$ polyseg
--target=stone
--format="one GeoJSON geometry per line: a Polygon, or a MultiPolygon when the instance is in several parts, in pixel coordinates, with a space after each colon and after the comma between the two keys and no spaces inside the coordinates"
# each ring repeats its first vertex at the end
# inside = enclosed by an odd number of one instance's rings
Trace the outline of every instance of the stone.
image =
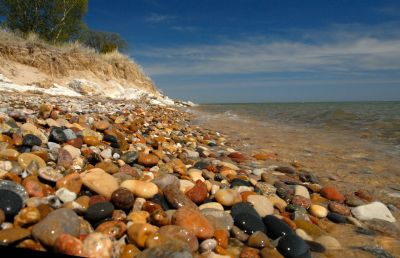
{"type": "Polygon", "coordinates": [[[327,216],[328,214],[328,210],[324,207],[320,205],[314,204],[312,205],[311,205],[309,210],[310,214],[318,218],[323,218],[327,216]]]}
{"type": "Polygon", "coordinates": [[[228,248],[229,240],[229,232],[228,230],[220,229],[216,229],[214,233],[214,237],[216,240],[218,244],[218,246],[221,246],[223,248],[228,248]]]}
{"type": "Polygon", "coordinates": [[[128,214],[127,219],[135,223],[147,223],[147,221],[150,215],[149,212],[140,210],[141,211],[133,211],[128,214]]]}
{"type": "Polygon", "coordinates": [[[233,227],[234,223],[232,216],[227,212],[223,210],[214,209],[210,208],[208,208],[200,211],[216,230],[220,229],[229,231],[232,227],[233,227]]]}
{"type": "Polygon", "coordinates": [[[329,200],[334,201],[341,203],[342,203],[345,201],[345,197],[333,187],[329,186],[326,186],[322,188],[320,192],[321,195],[329,200]]]}
{"type": "Polygon", "coordinates": [[[214,209],[224,211],[224,208],[220,203],[216,202],[207,202],[209,203],[204,203],[199,206],[200,211],[201,210],[208,209],[214,209]]]}
{"type": "Polygon", "coordinates": [[[31,234],[30,230],[22,228],[7,228],[9,229],[4,229],[0,230],[0,245],[4,246],[5,245],[10,245],[16,242],[26,238],[30,236],[31,234]]]}
{"type": "Polygon", "coordinates": [[[256,231],[251,235],[247,241],[247,244],[251,247],[257,248],[260,249],[266,247],[270,242],[270,241],[265,233],[261,231],[256,231]]]}
{"type": "Polygon", "coordinates": [[[193,253],[194,252],[199,248],[198,238],[194,235],[194,233],[183,227],[175,225],[168,225],[161,227],[158,232],[163,235],[170,237],[170,238],[179,240],[185,242],[193,253]]]}
{"type": "Polygon", "coordinates": [[[284,166],[281,166],[277,167],[273,170],[287,174],[296,174],[297,172],[295,168],[291,167],[284,166]]]}
{"type": "Polygon", "coordinates": [[[81,153],[80,149],[68,144],[64,146],[63,147],[62,149],[68,152],[73,160],[80,156],[81,154],[81,153]]]}
{"type": "Polygon", "coordinates": [[[235,225],[248,234],[252,234],[257,231],[260,231],[265,232],[265,227],[263,222],[260,218],[256,216],[251,213],[247,213],[246,211],[243,211],[235,216],[234,217],[234,221],[235,225]]]}
{"type": "Polygon", "coordinates": [[[247,197],[247,201],[252,204],[254,208],[261,217],[265,217],[265,216],[273,214],[274,210],[273,204],[272,203],[267,197],[260,195],[251,195],[247,197]]]}
{"type": "Polygon", "coordinates": [[[108,198],[111,198],[112,193],[119,187],[118,184],[117,180],[112,176],[107,173],[103,170],[99,168],[95,168],[90,170],[86,171],[81,174],[80,174],[83,184],[91,190],[95,192],[108,198]]]}
{"type": "Polygon", "coordinates": [[[312,241],[314,239],[303,230],[301,229],[297,229],[296,228],[295,233],[304,240],[308,241],[312,241]]]}
{"type": "Polygon", "coordinates": [[[18,162],[20,166],[24,169],[26,169],[31,163],[32,162],[36,162],[40,169],[46,167],[46,164],[44,160],[38,156],[30,153],[23,153],[18,156],[18,162]]]}
{"type": "Polygon", "coordinates": [[[193,257],[191,252],[185,247],[177,243],[167,243],[161,245],[155,246],[151,248],[149,248],[140,253],[135,256],[135,258],[147,258],[162,257],[187,258],[191,258],[193,257]]]}
{"type": "Polygon", "coordinates": [[[350,208],[342,204],[335,202],[330,202],[328,205],[329,210],[335,213],[345,216],[350,216],[351,214],[350,208]]]}
{"type": "Polygon", "coordinates": [[[125,223],[121,221],[108,221],[101,223],[96,229],[95,231],[103,234],[109,236],[107,237],[118,239],[122,237],[125,233],[127,231],[127,227],[125,223]]]}
{"type": "Polygon", "coordinates": [[[325,247],[326,249],[331,250],[337,250],[342,248],[340,242],[339,244],[338,240],[331,236],[327,236],[327,235],[325,236],[321,236],[315,239],[315,242],[319,243],[325,247]]]}
{"type": "Polygon", "coordinates": [[[267,236],[274,240],[280,237],[292,234],[294,234],[294,231],[290,228],[288,224],[276,217],[272,215],[269,215],[262,219],[264,220],[263,221],[266,229],[267,236]]]}
{"type": "Polygon", "coordinates": [[[211,238],[214,234],[214,229],[212,225],[199,211],[190,209],[186,207],[182,207],[175,212],[173,216],[173,224],[181,226],[193,232],[198,238],[203,239],[211,238]]]}
{"type": "Polygon", "coordinates": [[[84,254],[89,254],[91,258],[92,257],[105,258],[111,258],[113,254],[113,245],[111,239],[107,236],[103,234],[96,232],[90,234],[85,238],[83,242],[83,246],[84,254]]]}
{"type": "Polygon", "coordinates": [[[7,149],[3,150],[0,150],[0,158],[2,159],[15,161],[20,154],[17,150],[11,149],[7,149]]]}
{"type": "Polygon", "coordinates": [[[176,176],[169,174],[165,174],[163,173],[158,175],[151,181],[154,183],[158,186],[160,190],[164,191],[164,189],[168,186],[171,188],[179,188],[179,181],[176,176]]]}
{"type": "Polygon", "coordinates": [[[297,228],[303,229],[307,234],[314,238],[316,238],[322,235],[324,235],[326,234],[321,228],[314,224],[309,221],[305,220],[297,220],[293,221],[296,223],[297,228]]]}
{"type": "Polygon", "coordinates": [[[11,220],[16,215],[17,215],[23,206],[23,200],[18,194],[13,191],[4,189],[0,189],[0,197],[1,195],[0,202],[0,209],[4,212],[6,219],[7,220],[11,220]]]}
{"type": "Polygon", "coordinates": [[[247,241],[249,237],[249,235],[247,234],[242,230],[238,227],[237,226],[233,226],[231,230],[231,235],[240,241],[243,242],[247,241]]]}
{"type": "Polygon", "coordinates": [[[213,251],[217,246],[218,243],[217,242],[215,239],[207,239],[203,241],[202,242],[200,245],[200,251],[201,253],[213,251]]]}
{"type": "Polygon", "coordinates": [[[242,201],[241,198],[240,194],[236,190],[230,189],[221,189],[215,194],[214,198],[221,204],[225,206],[233,206],[233,205],[242,201]]]}
{"type": "Polygon", "coordinates": [[[277,250],[276,248],[266,247],[260,251],[261,258],[284,258],[277,250]]]}
{"type": "Polygon", "coordinates": [[[185,195],[195,203],[198,204],[203,203],[203,201],[207,198],[208,192],[206,184],[200,180],[197,180],[193,188],[192,188],[185,193],[185,195]]]}
{"type": "Polygon", "coordinates": [[[83,244],[81,240],[69,234],[64,233],[59,235],[55,241],[54,246],[54,248],[55,252],[74,256],[85,256],[83,248],[83,244]]]}
{"type": "Polygon", "coordinates": [[[129,189],[135,196],[147,199],[151,198],[158,193],[158,189],[157,185],[151,182],[144,181],[138,180],[124,180],[126,181],[122,182],[120,186],[129,189]]]}
{"type": "Polygon", "coordinates": [[[61,128],[57,127],[55,127],[50,131],[49,141],[57,143],[63,143],[67,141],[68,139],[67,137],[61,128]]]}
{"type": "Polygon", "coordinates": [[[306,242],[298,236],[294,234],[283,235],[279,240],[277,248],[278,250],[284,257],[289,258],[311,258],[310,249],[306,242]]]}
{"type": "Polygon", "coordinates": [[[42,167],[44,168],[40,168],[38,172],[38,176],[43,179],[51,182],[55,182],[63,178],[63,176],[60,171],[55,169],[51,167],[42,167]]]}
{"type": "Polygon", "coordinates": [[[127,164],[132,164],[138,159],[139,155],[139,153],[135,151],[129,151],[127,152],[123,154],[122,153],[121,159],[127,164]]]}
{"type": "Polygon", "coordinates": [[[393,216],[389,209],[388,210],[387,206],[380,202],[372,202],[372,203],[356,207],[351,209],[352,214],[357,218],[357,219],[362,220],[381,219],[390,222],[396,222],[396,220],[393,216]]]}
{"type": "Polygon", "coordinates": [[[97,146],[101,143],[99,139],[95,136],[88,135],[90,136],[85,136],[83,137],[83,141],[86,145],[91,146],[97,146]]]}
{"type": "Polygon", "coordinates": [[[40,138],[32,134],[26,134],[23,138],[23,142],[21,143],[25,146],[29,146],[32,147],[36,145],[37,146],[41,146],[42,142],[40,138]]]}
{"type": "Polygon", "coordinates": [[[71,235],[75,237],[79,237],[80,227],[80,223],[79,218],[76,213],[69,209],[62,208],[53,211],[48,214],[45,218],[32,227],[32,235],[42,243],[47,246],[54,246],[55,241],[60,234],[66,233],[71,235]]]}
{"type": "Polygon", "coordinates": [[[103,161],[98,163],[97,163],[95,167],[97,168],[101,168],[102,169],[106,172],[110,174],[114,174],[119,172],[119,167],[117,165],[110,161],[103,161]]]}
{"type": "Polygon", "coordinates": [[[39,211],[36,207],[27,207],[20,210],[20,211],[14,219],[14,225],[18,227],[23,227],[29,225],[31,225],[37,223],[41,219],[41,215],[39,211]]]}
{"type": "Polygon", "coordinates": [[[95,121],[93,124],[93,125],[97,130],[101,130],[102,131],[107,129],[110,125],[111,124],[107,121],[105,120],[101,120],[99,121],[95,121]]]}
{"type": "Polygon", "coordinates": [[[129,241],[130,241],[139,247],[143,248],[148,237],[158,231],[158,227],[152,225],[148,223],[135,223],[129,227],[127,233],[129,241]]]}
{"type": "Polygon", "coordinates": [[[132,192],[126,188],[120,187],[112,193],[111,200],[111,201],[115,206],[116,208],[124,210],[127,210],[133,207],[134,200],[134,196],[132,192]]]}
{"type": "Polygon", "coordinates": [[[1,209],[0,210],[0,226],[4,221],[5,223],[6,217],[4,211],[1,209]]]}
{"type": "Polygon", "coordinates": [[[55,193],[55,194],[63,203],[70,202],[74,201],[77,197],[77,194],[65,188],[59,188],[55,193]]]}
{"type": "Polygon", "coordinates": [[[124,248],[120,257],[121,258],[132,258],[134,257],[141,252],[137,247],[131,244],[126,244],[124,248]]]}
{"type": "Polygon", "coordinates": [[[98,202],[89,206],[87,210],[86,209],[85,217],[88,221],[95,222],[111,217],[113,212],[114,208],[113,204],[109,202],[98,202]]]}
{"type": "Polygon", "coordinates": [[[310,195],[308,189],[304,186],[300,185],[296,185],[294,191],[294,195],[297,196],[295,195],[301,196],[305,198],[310,199],[310,195]]]}
{"type": "Polygon", "coordinates": [[[77,194],[80,192],[82,185],[82,181],[81,177],[79,173],[74,172],[74,173],[69,174],[64,177],[57,180],[56,184],[56,188],[59,189],[63,188],[68,189],[68,190],[77,194]]]}
{"type": "Polygon", "coordinates": [[[157,165],[159,159],[156,155],[152,154],[148,154],[140,153],[138,158],[137,163],[141,165],[150,167],[153,166],[157,165]]]}
{"type": "Polygon", "coordinates": [[[170,205],[175,208],[178,209],[185,206],[192,209],[198,209],[196,204],[192,201],[177,188],[173,185],[172,185],[165,187],[163,191],[165,197],[170,205]]]}
{"type": "Polygon", "coordinates": [[[251,213],[253,215],[258,218],[261,218],[258,213],[254,208],[252,204],[248,202],[241,202],[232,206],[230,213],[233,218],[244,211],[247,213],[251,213]]]}
{"type": "Polygon", "coordinates": [[[302,196],[298,195],[296,195],[292,198],[291,202],[292,204],[303,207],[303,208],[308,209],[311,205],[311,200],[302,196]]]}

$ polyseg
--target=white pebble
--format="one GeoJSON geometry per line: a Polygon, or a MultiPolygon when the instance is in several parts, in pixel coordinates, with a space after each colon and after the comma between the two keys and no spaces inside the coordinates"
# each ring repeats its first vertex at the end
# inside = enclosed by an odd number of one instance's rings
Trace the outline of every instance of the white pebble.
{"type": "Polygon", "coordinates": [[[72,192],[65,188],[59,188],[55,193],[58,198],[64,203],[72,201],[74,201],[77,197],[76,193],[72,192]]]}

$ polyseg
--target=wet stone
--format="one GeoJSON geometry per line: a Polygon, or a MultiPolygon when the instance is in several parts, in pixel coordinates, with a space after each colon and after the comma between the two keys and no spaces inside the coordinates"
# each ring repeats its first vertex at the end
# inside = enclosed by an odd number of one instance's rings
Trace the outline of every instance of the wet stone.
{"type": "Polygon", "coordinates": [[[30,230],[21,228],[8,228],[10,229],[6,229],[0,230],[0,245],[10,245],[14,243],[30,236],[31,234],[30,230]]]}
{"type": "Polygon", "coordinates": [[[28,134],[23,137],[23,142],[22,144],[26,146],[30,146],[31,147],[37,145],[35,146],[40,146],[42,143],[41,139],[38,137],[32,134],[28,134]]]}
{"type": "Polygon", "coordinates": [[[54,246],[54,248],[55,252],[74,256],[84,256],[83,245],[82,241],[79,239],[71,235],[63,233],[64,234],[59,235],[56,240],[54,246]]]}
{"type": "Polygon", "coordinates": [[[191,251],[193,251],[193,252],[197,250],[199,246],[199,243],[197,237],[190,231],[183,227],[175,225],[167,225],[162,227],[161,227],[158,232],[163,235],[170,237],[170,238],[179,240],[184,242],[187,243],[191,251]]]}
{"type": "Polygon", "coordinates": [[[112,193],[111,200],[112,202],[116,207],[117,208],[124,210],[126,210],[132,208],[134,201],[134,197],[133,193],[129,190],[125,188],[119,188],[112,193]]]}
{"type": "Polygon", "coordinates": [[[137,255],[136,254],[136,258],[146,258],[163,257],[167,257],[186,258],[191,258],[193,257],[189,249],[185,248],[185,247],[175,243],[168,243],[149,248],[147,249],[137,255]]]}
{"type": "Polygon", "coordinates": [[[329,220],[335,223],[347,223],[347,218],[344,216],[340,214],[333,212],[328,212],[327,217],[329,220]]]}
{"type": "Polygon", "coordinates": [[[106,221],[101,224],[96,228],[96,232],[98,232],[113,238],[118,239],[122,237],[125,233],[127,231],[127,227],[126,224],[121,221],[106,221]]]}
{"type": "Polygon", "coordinates": [[[267,246],[270,242],[270,241],[265,233],[260,231],[257,231],[250,236],[247,242],[248,245],[252,247],[261,249],[262,248],[267,246]]]}
{"type": "Polygon", "coordinates": [[[173,224],[181,226],[193,232],[198,238],[202,239],[206,239],[212,237],[214,233],[214,228],[210,222],[198,211],[185,207],[184,207],[177,210],[174,215],[173,220],[173,224]]]}
{"type": "Polygon", "coordinates": [[[85,217],[88,221],[95,222],[111,217],[113,212],[114,208],[113,204],[109,202],[99,202],[89,206],[85,214],[85,217]]]}
{"type": "Polygon", "coordinates": [[[64,132],[62,128],[61,128],[56,127],[52,129],[50,133],[49,140],[50,141],[58,143],[63,143],[67,141],[68,139],[64,132]]]}
{"type": "Polygon", "coordinates": [[[92,257],[111,258],[112,256],[113,245],[111,239],[107,236],[101,233],[95,232],[88,235],[83,242],[83,249],[85,254],[90,254],[91,258],[92,257]]]}
{"type": "Polygon", "coordinates": [[[20,210],[23,206],[23,201],[21,197],[16,193],[13,191],[2,189],[0,189],[0,197],[1,195],[0,202],[0,209],[2,209],[4,213],[7,220],[12,220],[15,215],[17,215],[20,210]]]}
{"type": "Polygon", "coordinates": [[[205,208],[207,209],[202,209],[201,212],[213,226],[214,228],[218,230],[219,229],[228,230],[228,231],[233,227],[234,223],[232,216],[227,212],[223,210],[219,210],[210,208],[205,208]]]}
{"type": "Polygon", "coordinates": [[[135,162],[138,158],[139,157],[139,153],[135,151],[129,151],[127,152],[123,154],[122,154],[121,158],[124,162],[128,164],[132,164],[135,163],[135,162]]]}
{"type": "Polygon", "coordinates": [[[268,236],[272,239],[276,239],[282,236],[291,235],[289,234],[294,234],[294,231],[290,228],[288,224],[276,217],[272,215],[267,215],[263,220],[264,223],[266,228],[266,232],[268,236]]]}
{"type": "Polygon", "coordinates": [[[198,209],[196,204],[192,201],[179,190],[179,188],[176,188],[172,185],[165,187],[163,191],[165,197],[170,205],[171,206],[177,209],[185,206],[192,209],[198,209]]]}
{"type": "Polygon", "coordinates": [[[306,242],[295,234],[290,234],[282,237],[279,241],[277,248],[280,253],[287,258],[311,258],[310,249],[306,242]]]}
{"type": "Polygon", "coordinates": [[[235,225],[241,229],[246,233],[248,234],[252,234],[257,231],[261,231],[263,232],[265,231],[265,227],[263,222],[260,218],[259,216],[256,216],[250,213],[245,212],[247,211],[242,211],[242,212],[238,214],[234,217],[234,221],[235,225]]]}
{"type": "Polygon", "coordinates": [[[235,216],[243,212],[244,211],[253,215],[258,218],[260,218],[257,211],[256,211],[251,203],[247,202],[241,202],[239,203],[238,203],[233,206],[232,207],[230,212],[232,217],[235,218],[235,216]]]}
{"type": "Polygon", "coordinates": [[[25,188],[21,185],[12,181],[6,180],[0,180],[0,189],[3,190],[9,190],[14,192],[19,195],[23,202],[24,204],[28,199],[29,197],[27,192],[25,188]]]}
{"type": "Polygon", "coordinates": [[[331,211],[338,214],[345,216],[350,216],[351,214],[350,208],[349,208],[343,204],[338,203],[334,202],[330,202],[328,206],[330,210],[331,211]]]}

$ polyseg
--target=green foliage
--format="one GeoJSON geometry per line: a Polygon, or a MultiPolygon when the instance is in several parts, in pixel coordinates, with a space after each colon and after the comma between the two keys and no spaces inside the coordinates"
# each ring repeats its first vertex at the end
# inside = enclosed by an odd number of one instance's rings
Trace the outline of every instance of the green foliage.
{"type": "Polygon", "coordinates": [[[105,53],[112,52],[116,50],[123,51],[127,49],[128,43],[117,33],[100,31],[96,31],[87,29],[83,31],[79,40],[84,44],[95,49],[100,53],[105,53]]]}
{"type": "Polygon", "coordinates": [[[63,42],[75,37],[79,34],[83,27],[83,18],[86,12],[87,12],[88,0],[0,0],[0,15],[5,16],[4,24],[12,30],[21,32],[25,34],[32,32],[36,33],[42,38],[54,43],[63,42]]]}

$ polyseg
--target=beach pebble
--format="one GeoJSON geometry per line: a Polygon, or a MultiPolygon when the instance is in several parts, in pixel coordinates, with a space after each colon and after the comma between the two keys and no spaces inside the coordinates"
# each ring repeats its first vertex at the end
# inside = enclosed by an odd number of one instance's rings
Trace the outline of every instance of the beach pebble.
{"type": "Polygon", "coordinates": [[[54,248],[55,252],[74,256],[84,256],[84,249],[83,244],[81,240],[69,234],[64,233],[59,235],[55,241],[54,246],[54,248]]]}
{"type": "Polygon", "coordinates": [[[123,154],[122,154],[121,158],[124,162],[128,164],[132,164],[138,159],[139,155],[139,153],[135,151],[129,151],[127,152],[123,154]]]}
{"type": "Polygon", "coordinates": [[[242,230],[238,227],[237,226],[233,226],[231,230],[231,235],[240,241],[243,242],[247,241],[249,237],[249,234],[247,234],[242,230]]]}
{"type": "Polygon", "coordinates": [[[194,186],[190,190],[186,191],[185,195],[195,203],[198,204],[203,203],[203,202],[207,197],[208,193],[206,184],[200,180],[197,180],[194,186]]]}
{"type": "Polygon", "coordinates": [[[251,213],[247,213],[246,211],[242,211],[242,212],[238,214],[234,217],[234,221],[235,225],[248,234],[252,234],[257,231],[261,231],[263,232],[265,231],[265,227],[263,222],[259,216],[256,216],[251,213]]]}
{"type": "Polygon", "coordinates": [[[223,210],[220,210],[211,208],[208,208],[201,210],[201,212],[204,216],[212,225],[216,230],[219,229],[225,230],[229,231],[232,227],[234,223],[232,216],[227,212],[223,210]]]}
{"type": "Polygon", "coordinates": [[[311,205],[309,210],[310,214],[318,218],[323,218],[327,216],[328,214],[328,210],[324,207],[320,205],[314,204],[312,205],[311,205]]]}
{"type": "Polygon", "coordinates": [[[220,189],[215,195],[215,199],[221,204],[225,206],[231,206],[242,201],[241,198],[240,194],[235,190],[231,189],[220,189]]]}
{"type": "Polygon", "coordinates": [[[169,185],[164,188],[163,192],[165,197],[170,205],[175,208],[178,209],[185,206],[192,209],[198,209],[197,205],[192,201],[177,188],[173,185],[169,185]]]}
{"type": "Polygon", "coordinates": [[[84,173],[80,174],[83,184],[91,190],[108,198],[111,198],[112,193],[119,187],[116,178],[115,178],[107,173],[103,170],[99,168],[93,168],[93,169],[84,172],[84,173]]]}
{"type": "Polygon", "coordinates": [[[14,243],[30,236],[31,234],[30,230],[22,228],[6,228],[8,229],[4,229],[0,230],[0,245],[4,246],[5,245],[10,245],[14,243]]]}
{"type": "Polygon", "coordinates": [[[301,196],[305,198],[310,199],[310,195],[308,189],[305,187],[301,185],[296,185],[294,191],[294,195],[296,195],[301,196]]]}
{"type": "Polygon", "coordinates": [[[23,206],[23,201],[21,197],[16,193],[13,191],[2,189],[0,189],[0,197],[1,195],[0,202],[0,209],[2,209],[4,213],[7,220],[11,220],[20,210],[23,206]]]}
{"type": "Polygon", "coordinates": [[[307,209],[311,206],[311,200],[302,196],[298,195],[296,195],[292,198],[291,203],[293,204],[304,208],[307,209]]]}
{"type": "Polygon", "coordinates": [[[36,207],[27,207],[20,210],[20,211],[14,219],[14,225],[18,227],[23,227],[27,225],[31,225],[37,223],[41,219],[41,215],[39,211],[36,207]]]}
{"type": "Polygon", "coordinates": [[[214,233],[214,228],[204,215],[198,211],[186,207],[182,207],[177,210],[174,214],[173,219],[173,224],[181,226],[193,232],[198,238],[203,239],[211,238],[214,233]]]}
{"type": "Polygon", "coordinates": [[[64,146],[63,146],[62,150],[63,149],[69,153],[72,159],[73,160],[80,156],[81,154],[81,153],[80,149],[75,147],[71,145],[68,145],[68,144],[64,146]]]}
{"type": "Polygon", "coordinates": [[[269,244],[270,242],[269,238],[267,236],[264,232],[258,231],[256,231],[248,238],[247,243],[250,247],[258,248],[259,249],[263,248],[269,244]]]}
{"type": "Polygon", "coordinates": [[[335,213],[345,216],[350,216],[351,214],[350,208],[342,204],[335,202],[330,202],[328,205],[329,210],[335,213]]]}
{"type": "Polygon", "coordinates": [[[133,207],[134,200],[134,196],[132,192],[126,188],[120,187],[112,193],[111,200],[112,203],[119,209],[125,210],[129,209],[133,207]]]}
{"type": "Polygon", "coordinates": [[[174,225],[167,225],[162,227],[161,227],[158,232],[163,235],[170,237],[170,238],[179,240],[185,242],[189,247],[192,252],[196,251],[199,247],[199,243],[197,238],[192,231],[188,230],[185,228],[180,226],[174,225]]]}
{"type": "Polygon", "coordinates": [[[110,125],[111,124],[107,121],[105,120],[101,120],[99,121],[95,121],[93,124],[94,127],[98,130],[106,130],[110,125]]]}
{"type": "Polygon", "coordinates": [[[89,206],[87,210],[86,209],[85,217],[88,221],[95,222],[111,217],[114,207],[112,203],[108,202],[98,202],[89,206]]]}
{"type": "Polygon", "coordinates": [[[91,258],[92,257],[107,258],[111,258],[113,254],[113,245],[111,239],[107,236],[101,233],[95,232],[90,234],[84,239],[83,244],[83,249],[84,254],[89,254],[91,258]]]}
{"type": "Polygon", "coordinates": [[[120,187],[123,187],[131,191],[135,196],[147,199],[151,198],[158,193],[158,189],[157,185],[151,182],[149,182],[138,180],[125,180],[125,181],[121,183],[120,187]]]}
{"type": "Polygon", "coordinates": [[[315,242],[319,243],[325,247],[326,249],[331,250],[337,250],[342,248],[340,242],[339,244],[338,240],[331,236],[327,236],[327,235],[325,236],[321,236],[315,239],[315,242]]]}
{"type": "Polygon", "coordinates": [[[55,127],[50,131],[49,141],[57,143],[63,143],[67,141],[68,139],[67,137],[61,128],[57,127],[55,127]]]}
{"type": "Polygon", "coordinates": [[[269,215],[262,219],[265,225],[267,235],[273,240],[286,235],[294,234],[293,230],[290,228],[288,224],[276,217],[272,215],[269,215]]]}
{"type": "Polygon", "coordinates": [[[60,171],[51,167],[42,167],[44,168],[40,168],[38,172],[39,177],[46,180],[51,182],[55,182],[63,178],[63,176],[60,171]]]}
{"type": "Polygon", "coordinates": [[[56,196],[64,203],[73,201],[77,198],[77,194],[65,188],[59,188],[55,193],[56,196]]]}
{"type": "Polygon", "coordinates": [[[143,248],[148,237],[158,231],[158,227],[152,225],[147,223],[135,223],[129,227],[127,233],[129,241],[130,241],[139,247],[143,248]]]}
{"type": "Polygon", "coordinates": [[[396,222],[396,220],[393,216],[389,209],[388,210],[387,206],[380,202],[372,202],[372,203],[356,207],[351,209],[351,212],[357,219],[362,220],[381,219],[390,222],[396,222]]]}
{"type": "Polygon", "coordinates": [[[23,141],[22,144],[26,146],[30,146],[31,147],[37,145],[35,146],[40,146],[42,143],[41,139],[38,137],[32,134],[27,134],[23,137],[23,141]]]}
{"type": "Polygon", "coordinates": [[[267,197],[260,195],[251,195],[247,197],[247,201],[252,204],[254,208],[261,217],[265,217],[265,216],[273,214],[274,210],[273,204],[267,197]]]}
{"type": "Polygon", "coordinates": [[[148,154],[140,153],[137,161],[139,165],[140,164],[141,165],[150,167],[156,165],[158,163],[159,159],[156,155],[152,154],[148,154]]]}
{"type": "Polygon", "coordinates": [[[118,239],[122,237],[125,233],[127,231],[127,227],[125,223],[121,221],[107,221],[102,223],[98,226],[97,227],[95,231],[103,234],[111,238],[118,239]]]}
{"type": "Polygon", "coordinates": [[[42,243],[48,246],[53,246],[58,236],[64,233],[67,233],[73,236],[78,237],[80,230],[80,223],[79,218],[73,210],[63,208],[52,211],[45,218],[32,227],[32,235],[42,243]]]}
{"type": "Polygon", "coordinates": [[[44,160],[38,156],[34,154],[28,153],[23,153],[18,156],[18,162],[20,166],[24,169],[28,168],[28,166],[32,163],[30,162],[34,162],[39,166],[37,167],[42,168],[46,167],[46,164],[44,160]]]}
{"type": "Polygon", "coordinates": [[[308,241],[312,241],[314,239],[309,235],[302,229],[299,228],[295,230],[295,233],[304,240],[308,241]]]}
{"type": "Polygon", "coordinates": [[[199,207],[200,210],[209,209],[214,209],[223,211],[224,209],[224,208],[220,203],[216,202],[209,202],[207,203],[201,204],[199,207]]]}
{"type": "Polygon", "coordinates": [[[320,192],[321,195],[329,200],[334,201],[338,201],[336,202],[342,203],[345,201],[345,197],[339,192],[338,192],[336,188],[330,186],[326,186],[322,188],[320,192]]]}
{"type": "Polygon", "coordinates": [[[200,247],[200,251],[201,253],[213,251],[217,246],[218,243],[217,242],[215,239],[208,239],[201,242],[200,247]]]}
{"type": "Polygon", "coordinates": [[[147,249],[135,256],[137,258],[146,258],[163,257],[192,258],[193,256],[189,249],[177,243],[166,243],[164,244],[158,245],[147,249]]]}
{"type": "Polygon", "coordinates": [[[305,241],[295,234],[288,234],[290,235],[285,235],[279,240],[277,248],[278,250],[284,257],[289,258],[296,258],[300,257],[305,258],[311,258],[310,248],[309,247],[305,241]]]}

